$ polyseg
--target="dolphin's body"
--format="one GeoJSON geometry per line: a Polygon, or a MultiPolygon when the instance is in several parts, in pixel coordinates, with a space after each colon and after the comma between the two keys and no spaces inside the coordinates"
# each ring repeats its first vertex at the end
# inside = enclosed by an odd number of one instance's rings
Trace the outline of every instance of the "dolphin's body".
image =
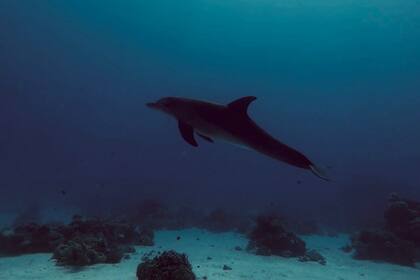
{"type": "Polygon", "coordinates": [[[227,106],[192,99],[172,97],[166,97],[161,99],[154,103],[147,103],[148,107],[167,113],[177,119],[180,132],[185,141],[193,146],[197,147],[198,145],[194,137],[194,132],[207,141],[211,142],[215,139],[223,140],[235,144],[249,148],[270,157],[287,163],[297,167],[310,170],[316,175],[325,180],[329,180],[306,156],[294,149],[282,143],[273,137],[257,125],[248,115],[247,110],[250,103],[257,98],[249,95],[229,103],[227,106]]]}

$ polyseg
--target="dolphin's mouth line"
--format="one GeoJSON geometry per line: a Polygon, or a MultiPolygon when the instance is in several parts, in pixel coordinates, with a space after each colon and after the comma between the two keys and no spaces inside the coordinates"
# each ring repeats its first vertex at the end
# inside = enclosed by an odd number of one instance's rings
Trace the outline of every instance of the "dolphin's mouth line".
{"type": "Polygon", "coordinates": [[[146,106],[150,108],[157,108],[157,104],[152,102],[148,102],[150,103],[146,103],[146,106]]]}

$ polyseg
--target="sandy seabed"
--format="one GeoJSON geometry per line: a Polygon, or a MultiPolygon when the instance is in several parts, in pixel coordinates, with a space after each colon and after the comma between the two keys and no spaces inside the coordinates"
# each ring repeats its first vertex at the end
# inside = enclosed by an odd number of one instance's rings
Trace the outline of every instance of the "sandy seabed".
{"type": "Polygon", "coordinates": [[[172,249],[187,254],[198,279],[202,279],[205,275],[209,280],[218,279],[244,279],[267,280],[275,279],[302,280],[374,280],[420,280],[420,265],[415,268],[401,266],[384,263],[377,263],[369,261],[361,261],[352,259],[350,254],[343,253],[340,248],[348,242],[348,237],[343,235],[336,237],[314,236],[304,237],[309,249],[316,249],[327,259],[327,265],[323,266],[313,262],[302,263],[293,258],[288,259],[274,256],[268,257],[252,255],[243,250],[239,251],[235,250],[235,246],[246,247],[247,241],[243,236],[235,233],[212,233],[197,229],[187,229],[189,230],[166,231],[157,231],[155,238],[155,247],[136,247],[137,252],[131,255],[130,259],[124,260],[118,264],[101,264],[77,270],[65,267],[57,266],[51,258],[51,254],[36,254],[13,257],[6,257],[0,258],[0,280],[40,279],[49,280],[84,279],[113,280],[136,280],[135,272],[143,254],[152,251],[160,251],[172,249]],[[233,270],[223,270],[224,265],[230,266],[233,270]],[[176,240],[179,235],[180,240],[176,240]]]}

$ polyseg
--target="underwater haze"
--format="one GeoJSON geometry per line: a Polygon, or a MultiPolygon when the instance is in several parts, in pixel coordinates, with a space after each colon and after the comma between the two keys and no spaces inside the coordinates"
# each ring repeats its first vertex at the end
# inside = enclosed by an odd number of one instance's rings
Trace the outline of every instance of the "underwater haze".
{"type": "Polygon", "coordinates": [[[0,0],[0,210],[5,218],[9,213],[19,213],[31,207],[43,209],[56,219],[69,217],[76,212],[85,215],[117,215],[144,200],[151,199],[170,205],[184,205],[205,211],[219,208],[253,214],[273,210],[292,216],[305,217],[344,231],[363,225],[381,222],[388,195],[394,192],[405,198],[420,200],[420,0],[372,0],[185,0],[181,1],[163,0],[74,0],[68,1],[0,0]],[[307,171],[219,141],[211,144],[197,137],[200,146],[196,148],[184,142],[175,119],[147,108],[145,104],[167,96],[177,96],[226,104],[244,96],[256,96],[257,100],[250,105],[249,114],[255,122],[276,138],[300,151],[325,170],[332,181],[323,181],[307,171]]]}
{"type": "Polygon", "coordinates": [[[242,1],[238,0],[140,1],[18,1],[3,0],[0,7],[1,35],[0,53],[1,71],[1,136],[2,204],[15,204],[26,199],[42,199],[53,195],[56,188],[65,188],[80,201],[85,193],[98,192],[96,184],[105,184],[108,193],[145,191],[208,203],[264,203],[269,199],[316,207],[344,192],[363,194],[374,189],[381,195],[390,191],[419,193],[420,137],[420,9],[418,1],[314,1],[310,3],[299,1],[242,1]],[[184,143],[177,130],[176,122],[147,109],[144,104],[166,96],[179,96],[225,103],[246,95],[257,95],[258,99],[250,108],[250,115],[264,128],[282,141],[303,151],[317,163],[328,168],[332,182],[327,184],[309,174],[250,152],[219,143],[212,145],[203,142],[197,150],[184,143]]]}

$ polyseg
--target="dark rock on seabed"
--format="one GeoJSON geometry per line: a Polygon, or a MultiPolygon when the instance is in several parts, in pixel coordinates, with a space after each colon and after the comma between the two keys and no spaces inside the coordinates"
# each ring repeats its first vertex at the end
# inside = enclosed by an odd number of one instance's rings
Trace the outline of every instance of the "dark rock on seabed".
{"type": "Polygon", "coordinates": [[[232,270],[232,268],[231,267],[227,265],[223,265],[222,269],[225,270],[232,270]]]}
{"type": "Polygon", "coordinates": [[[92,239],[88,241],[89,240],[76,239],[67,241],[61,244],[54,250],[53,257],[57,262],[57,264],[63,265],[78,266],[93,265],[93,264],[106,262],[107,258],[104,253],[108,250],[104,241],[92,239]]]}
{"type": "Polygon", "coordinates": [[[157,256],[152,259],[147,259],[142,263],[139,264],[137,268],[137,273],[136,273],[138,280],[195,280],[196,278],[195,274],[192,272],[192,268],[190,262],[185,254],[180,254],[174,251],[166,251],[161,254],[157,256]]]}
{"type": "Polygon", "coordinates": [[[304,256],[299,257],[299,261],[304,262],[317,262],[322,265],[326,265],[326,261],[325,259],[318,251],[314,250],[308,250],[305,254],[304,256]]]}
{"type": "Polygon", "coordinates": [[[285,257],[298,257],[300,261],[304,262],[313,261],[323,265],[326,265],[326,260],[320,253],[315,250],[311,250],[307,251],[305,242],[296,235],[294,233],[286,231],[283,227],[281,218],[275,215],[262,215],[257,218],[256,222],[256,226],[251,232],[248,237],[250,239],[248,243],[247,250],[258,255],[275,255],[285,257]]]}
{"type": "Polygon", "coordinates": [[[154,235],[152,230],[148,229],[138,230],[133,226],[124,222],[105,221],[97,219],[83,220],[81,216],[75,215],[72,222],[67,225],[39,225],[33,223],[16,227],[14,230],[4,231],[0,234],[0,255],[14,255],[44,252],[53,252],[53,257],[59,265],[84,266],[99,263],[115,263],[121,261],[125,254],[135,252],[134,248],[130,245],[137,245],[148,246],[153,245],[153,241],[154,235]]]}
{"type": "Polygon", "coordinates": [[[348,245],[343,246],[340,248],[343,252],[348,253],[350,253],[353,249],[353,248],[350,244],[346,244],[348,245]]]}
{"type": "Polygon", "coordinates": [[[18,226],[13,230],[4,231],[0,233],[0,254],[5,255],[16,255],[33,253],[50,252],[63,240],[63,235],[58,231],[59,227],[54,225],[40,225],[33,223],[18,226]]]}
{"type": "Polygon", "coordinates": [[[73,221],[68,227],[64,227],[62,231],[65,237],[65,241],[55,248],[53,258],[57,260],[57,264],[64,265],[80,266],[91,265],[98,263],[119,263],[126,253],[134,252],[134,248],[128,244],[142,245],[145,246],[153,245],[153,231],[150,230],[136,231],[134,227],[128,224],[121,222],[107,222],[100,220],[83,220],[76,216],[73,221]]]}
{"type": "Polygon", "coordinates": [[[388,205],[387,209],[385,211],[384,215],[386,222],[386,229],[392,232],[400,238],[406,240],[413,242],[418,247],[420,247],[420,202],[412,201],[413,200],[402,199],[395,194],[391,194],[388,205]]]}
{"type": "Polygon", "coordinates": [[[420,260],[420,203],[418,202],[400,198],[395,194],[391,194],[388,205],[384,214],[386,224],[384,228],[372,230],[363,230],[351,237],[351,248],[355,250],[354,258],[384,261],[401,265],[414,266],[415,262],[420,260]]]}
{"type": "Polygon", "coordinates": [[[280,219],[275,216],[259,216],[257,219],[257,225],[251,232],[249,235],[249,242],[247,248],[248,251],[254,252],[258,255],[276,255],[286,257],[296,257],[303,256],[306,251],[306,246],[305,242],[293,233],[286,231],[281,224],[280,219]]]}
{"type": "Polygon", "coordinates": [[[126,246],[110,244],[104,239],[92,236],[88,237],[78,237],[58,245],[53,254],[53,259],[55,259],[59,265],[82,266],[91,265],[99,263],[119,263],[125,254],[134,252],[134,248],[127,245],[126,246]]]}
{"type": "Polygon", "coordinates": [[[153,246],[154,244],[154,231],[151,229],[147,228],[140,231],[136,240],[135,245],[146,246],[153,246]]]}
{"type": "Polygon", "coordinates": [[[409,241],[400,239],[394,234],[390,232],[381,230],[365,230],[356,234],[351,237],[352,246],[355,250],[354,258],[359,259],[381,260],[402,265],[413,266],[415,261],[415,248],[413,243],[409,241]]]}

